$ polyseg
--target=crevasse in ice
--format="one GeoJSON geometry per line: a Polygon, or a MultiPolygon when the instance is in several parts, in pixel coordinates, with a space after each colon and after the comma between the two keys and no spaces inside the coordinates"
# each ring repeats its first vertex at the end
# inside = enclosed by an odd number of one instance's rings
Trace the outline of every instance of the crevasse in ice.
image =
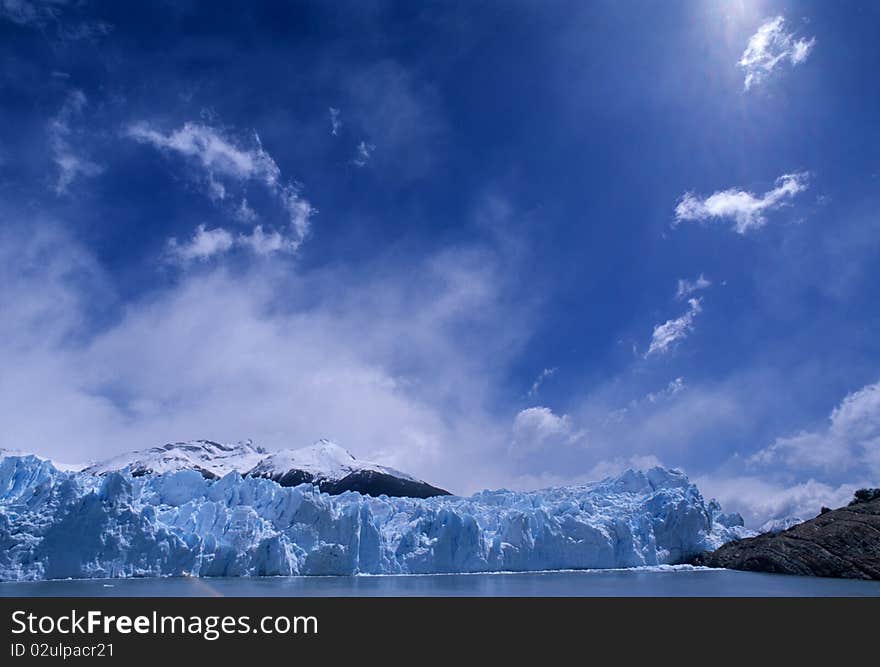
{"type": "Polygon", "coordinates": [[[707,503],[683,472],[660,468],[632,471],[592,484],[530,492],[484,491],[469,497],[446,496],[426,499],[371,497],[349,492],[335,496],[320,493],[311,484],[285,488],[270,480],[245,477],[234,471],[215,481],[191,470],[133,477],[125,471],[100,475],[56,470],[51,462],[32,456],[0,457],[0,580],[145,576],[181,576],[337,575],[509,571],[581,568],[613,568],[683,562],[690,556],[745,534],[738,516],[722,514],[717,503],[707,503]]]}

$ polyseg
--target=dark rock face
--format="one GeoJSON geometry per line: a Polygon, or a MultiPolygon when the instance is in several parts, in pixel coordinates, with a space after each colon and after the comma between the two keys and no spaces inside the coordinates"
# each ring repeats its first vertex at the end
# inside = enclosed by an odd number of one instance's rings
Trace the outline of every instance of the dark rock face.
{"type": "Polygon", "coordinates": [[[319,484],[320,491],[332,494],[338,494],[348,491],[356,491],[362,494],[373,496],[385,495],[393,497],[427,498],[437,496],[452,495],[447,491],[424,482],[401,478],[375,471],[364,470],[351,473],[340,480],[332,482],[323,482],[319,484]]]}
{"type": "Polygon", "coordinates": [[[880,579],[880,498],[866,502],[858,502],[847,507],[824,512],[815,518],[776,534],[765,534],[728,543],[712,553],[703,555],[695,562],[708,566],[760,572],[862,579],[880,579]]]}
{"type": "Polygon", "coordinates": [[[316,481],[310,473],[300,470],[289,470],[280,475],[252,475],[272,479],[282,486],[295,486],[306,483],[316,484],[321,492],[336,495],[349,491],[355,491],[365,495],[376,496],[427,498],[437,496],[452,495],[447,491],[423,482],[396,477],[392,475],[370,470],[355,471],[338,480],[321,479],[316,481]]]}
{"type": "MultiPolygon", "coordinates": [[[[132,477],[140,477],[148,475],[155,474],[155,472],[151,467],[133,466],[130,471],[132,477]]],[[[216,480],[221,478],[211,471],[196,465],[190,468],[198,472],[207,480],[216,480]]],[[[98,475],[105,476],[108,472],[102,472],[98,475]]]]}

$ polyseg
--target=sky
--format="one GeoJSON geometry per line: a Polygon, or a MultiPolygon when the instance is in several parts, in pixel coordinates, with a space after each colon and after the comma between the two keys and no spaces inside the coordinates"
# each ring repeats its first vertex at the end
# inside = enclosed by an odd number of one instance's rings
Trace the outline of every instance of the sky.
{"type": "Polygon", "coordinates": [[[402,469],[460,494],[488,488],[532,489],[593,480],[631,467],[676,466],[751,525],[843,504],[857,487],[880,482],[880,87],[880,6],[872,2],[565,2],[117,2],[0,0],[0,444],[74,462],[183,439],[252,440],[272,450],[330,438],[359,456],[402,469]]]}

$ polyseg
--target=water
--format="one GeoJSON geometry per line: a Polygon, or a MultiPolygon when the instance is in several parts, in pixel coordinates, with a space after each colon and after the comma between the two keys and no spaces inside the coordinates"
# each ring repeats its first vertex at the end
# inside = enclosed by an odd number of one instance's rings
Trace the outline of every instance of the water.
{"type": "Polygon", "coordinates": [[[880,581],[862,581],[776,575],[721,570],[668,568],[661,569],[607,570],[524,573],[400,576],[223,578],[200,579],[184,578],[93,580],[71,580],[40,582],[0,582],[0,597],[15,596],[29,597],[33,596],[192,597],[230,596],[253,597],[277,596],[286,597],[413,596],[582,596],[669,597],[686,596],[713,597],[736,596],[869,596],[880,597],[880,581]]]}

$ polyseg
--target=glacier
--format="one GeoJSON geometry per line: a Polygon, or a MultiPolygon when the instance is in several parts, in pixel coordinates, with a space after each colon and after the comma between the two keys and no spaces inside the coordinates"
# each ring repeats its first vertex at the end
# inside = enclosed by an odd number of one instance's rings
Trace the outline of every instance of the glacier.
{"type": "Polygon", "coordinates": [[[133,477],[128,469],[100,475],[57,469],[51,461],[28,455],[0,457],[0,580],[182,576],[347,575],[517,571],[630,567],[681,563],[696,554],[747,534],[739,515],[722,513],[716,501],[707,502],[682,471],[657,467],[644,471],[631,470],[595,483],[529,492],[483,491],[468,497],[440,496],[425,499],[362,495],[354,491],[331,496],[308,484],[285,488],[270,479],[247,477],[233,470],[219,479],[209,479],[193,469],[133,477]]]}

